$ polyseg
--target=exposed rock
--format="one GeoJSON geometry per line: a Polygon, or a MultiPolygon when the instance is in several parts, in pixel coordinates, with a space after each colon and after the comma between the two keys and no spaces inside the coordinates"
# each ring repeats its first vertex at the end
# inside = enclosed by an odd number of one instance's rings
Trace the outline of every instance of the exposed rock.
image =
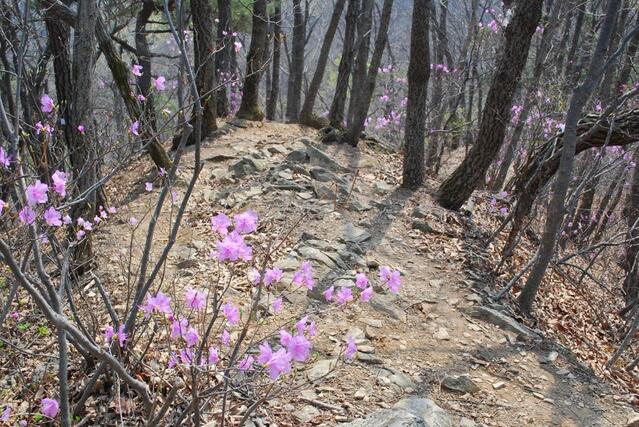
{"type": "Polygon", "coordinates": [[[353,327],[346,333],[346,337],[349,338],[353,338],[355,342],[356,343],[360,343],[365,342],[365,335],[363,331],[359,328],[357,327],[353,327]]]}
{"type": "Polygon", "coordinates": [[[425,218],[428,216],[428,212],[425,208],[420,205],[419,205],[414,208],[414,209],[412,213],[412,217],[414,218],[418,218],[420,219],[425,218]]]}
{"type": "Polygon", "coordinates": [[[371,354],[358,351],[356,354],[357,360],[372,365],[383,365],[383,360],[371,354]]]}
{"type": "Polygon", "coordinates": [[[360,243],[364,242],[370,239],[371,235],[364,228],[356,226],[349,222],[345,224],[344,228],[343,235],[340,239],[347,242],[360,243]]]}
{"type": "Polygon", "coordinates": [[[466,375],[456,376],[446,375],[442,381],[441,385],[448,390],[456,392],[473,394],[481,389],[466,375]]]}
{"type": "Polygon", "coordinates": [[[376,328],[380,328],[383,326],[383,322],[381,320],[368,318],[362,318],[364,319],[360,319],[363,323],[369,326],[376,328]]]}
{"type": "Polygon", "coordinates": [[[206,155],[204,158],[205,161],[218,162],[238,158],[237,154],[235,150],[229,146],[220,145],[206,149],[206,155]]]}
{"type": "Polygon", "coordinates": [[[306,153],[309,159],[311,164],[315,165],[320,166],[331,171],[341,173],[348,172],[348,169],[342,166],[335,160],[324,152],[311,143],[312,142],[306,138],[301,138],[300,140],[306,147],[306,153]]]}
{"type": "Polygon", "coordinates": [[[318,181],[323,182],[337,182],[346,183],[343,179],[334,173],[322,167],[315,166],[311,168],[310,167],[309,172],[312,178],[318,181]]]}
{"type": "Polygon", "coordinates": [[[320,415],[320,411],[315,407],[311,405],[307,405],[293,413],[293,416],[301,422],[303,423],[307,423],[311,421],[315,418],[320,415]]]}
{"type": "Polygon", "coordinates": [[[376,181],[373,186],[375,193],[380,194],[384,194],[392,191],[395,187],[391,185],[384,181],[376,181]]]}
{"type": "Polygon", "coordinates": [[[468,308],[466,311],[470,316],[493,324],[505,330],[522,335],[531,339],[538,339],[540,336],[533,330],[518,322],[514,319],[496,310],[487,307],[479,306],[468,308]]]}
{"type": "Polygon", "coordinates": [[[311,381],[314,381],[331,374],[337,364],[337,359],[325,359],[314,363],[310,369],[306,373],[307,378],[311,381]]]}
{"type": "Polygon", "coordinates": [[[177,263],[176,266],[179,269],[186,269],[197,268],[199,264],[197,260],[195,259],[187,259],[177,263]]]}
{"type": "Polygon", "coordinates": [[[323,264],[332,269],[337,269],[337,266],[333,260],[325,253],[316,248],[308,246],[304,246],[297,249],[297,251],[303,259],[305,259],[319,262],[323,264]]]}
{"type": "Polygon", "coordinates": [[[297,163],[306,163],[310,160],[305,150],[299,149],[291,151],[288,155],[287,154],[286,160],[290,162],[297,163]]]}
{"type": "Polygon", "coordinates": [[[440,327],[433,335],[434,338],[440,340],[450,340],[450,336],[446,328],[442,327],[440,327]]]}
{"type": "Polygon", "coordinates": [[[546,364],[550,364],[554,363],[557,359],[559,355],[559,353],[555,351],[552,351],[546,356],[542,358],[541,357],[540,363],[546,364]]]}
{"type": "Polygon", "coordinates": [[[244,157],[237,162],[230,166],[229,170],[232,171],[234,176],[238,178],[241,178],[254,173],[264,171],[268,168],[268,162],[263,159],[258,159],[246,156],[248,157],[244,157]]]}
{"type": "Polygon", "coordinates": [[[363,418],[357,419],[349,423],[339,425],[345,427],[453,427],[453,419],[447,412],[428,399],[416,397],[409,397],[398,402],[393,408],[376,411],[363,418]]]}
{"type": "Polygon", "coordinates": [[[639,427],[639,415],[635,415],[635,416],[629,419],[628,422],[625,427],[639,427]]]}
{"type": "Polygon", "coordinates": [[[423,220],[419,219],[414,219],[412,222],[411,227],[412,229],[424,232],[425,233],[430,233],[434,231],[433,227],[427,222],[423,220]]]}
{"type": "Polygon", "coordinates": [[[371,306],[376,310],[385,313],[389,315],[393,318],[401,321],[406,322],[406,312],[396,304],[397,299],[398,298],[387,294],[374,293],[370,301],[371,306]]]}
{"type": "Polygon", "coordinates": [[[477,424],[471,419],[464,417],[462,417],[459,422],[459,427],[476,427],[477,424]]]}

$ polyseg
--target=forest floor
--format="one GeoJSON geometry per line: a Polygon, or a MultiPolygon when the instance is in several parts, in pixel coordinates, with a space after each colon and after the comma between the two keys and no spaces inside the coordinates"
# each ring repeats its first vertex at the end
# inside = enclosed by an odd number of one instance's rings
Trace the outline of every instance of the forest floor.
{"type": "MultiPolygon", "coordinates": [[[[208,224],[210,216],[219,211],[232,212],[247,208],[257,211],[266,230],[285,230],[304,217],[287,239],[279,265],[290,271],[286,256],[289,250],[318,264],[319,289],[337,280],[348,280],[356,271],[386,264],[402,270],[403,286],[398,297],[379,293],[370,304],[358,304],[334,311],[315,294],[291,296],[290,305],[315,312],[320,331],[306,375],[313,379],[324,374],[346,333],[358,338],[358,357],[321,381],[271,401],[256,414],[255,425],[333,425],[366,416],[411,395],[429,398],[448,413],[453,425],[521,426],[624,426],[635,415],[622,390],[612,388],[579,363],[571,353],[514,322],[497,327],[494,312],[478,312],[477,307],[485,305],[480,277],[469,270],[473,241],[481,237],[469,230],[468,219],[437,207],[430,195],[438,182],[430,180],[425,188],[412,192],[400,188],[401,158],[363,140],[358,150],[345,145],[319,144],[314,130],[292,125],[264,123],[234,130],[202,147],[203,168],[166,271],[167,280],[176,290],[190,286],[205,287],[212,268],[208,254],[215,241],[208,224]],[[325,158],[301,141],[305,138],[323,151],[325,158]]],[[[119,210],[120,223],[107,223],[96,236],[96,251],[114,262],[101,268],[112,274],[110,286],[117,286],[123,278],[114,273],[130,243],[129,216],[142,220],[131,247],[140,247],[147,219],[143,216],[156,199],[158,190],[144,192],[144,183],[157,175],[148,158],[139,158],[109,184],[107,193],[119,210]]],[[[184,154],[177,191],[182,192],[193,168],[193,149],[184,154]]],[[[161,218],[157,242],[166,241],[168,219],[161,218]]]]}

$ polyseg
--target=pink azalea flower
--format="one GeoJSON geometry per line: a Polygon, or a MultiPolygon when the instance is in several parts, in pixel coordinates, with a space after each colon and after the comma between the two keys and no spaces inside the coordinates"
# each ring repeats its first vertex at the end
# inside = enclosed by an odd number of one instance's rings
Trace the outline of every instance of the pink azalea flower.
{"type": "Polygon", "coordinates": [[[5,422],[3,423],[8,423],[11,415],[11,406],[7,405],[3,411],[1,416],[0,417],[0,421],[5,422]]]}
{"type": "Polygon", "coordinates": [[[115,334],[114,331],[113,326],[109,325],[104,328],[104,335],[105,341],[106,343],[110,343],[112,340],[115,334]]]}
{"type": "Polygon", "coordinates": [[[34,221],[35,223],[36,216],[36,212],[29,207],[30,206],[25,206],[19,213],[18,215],[21,222],[26,225],[31,225],[34,221]]]}
{"type": "Polygon", "coordinates": [[[145,185],[145,189],[147,192],[151,192],[153,190],[153,186],[152,183],[148,182],[146,182],[145,185]]]}
{"type": "Polygon", "coordinates": [[[357,351],[357,347],[355,341],[353,337],[348,337],[347,341],[347,345],[344,354],[345,359],[352,359],[355,355],[357,351]]]}
{"type": "Polygon", "coordinates": [[[393,271],[387,283],[387,284],[389,288],[392,293],[398,293],[401,286],[401,276],[399,271],[393,271]]]}
{"type": "Polygon", "coordinates": [[[52,112],[55,106],[53,100],[47,95],[49,94],[43,94],[40,100],[40,104],[42,112],[48,114],[52,112]]]}
{"type": "Polygon", "coordinates": [[[227,302],[222,306],[223,312],[224,315],[230,325],[234,325],[238,324],[239,320],[239,309],[229,302],[227,302]]]}
{"type": "Polygon", "coordinates": [[[210,347],[208,353],[208,363],[212,365],[216,365],[219,361],[219,358],[218,349],[213,347],[210,347]]]}
{"type": "Polygon", "coordinates": [[[343,305],[353,300],[353,297],[352,292],[350,288],[343,287],[338,291],[337,296],[337,301],[339,305],[343,305]]]}
{"type": "Polygon", "coordinates": [[[292,339],[292,335],[287,331],[283,329],[281,330],[280,331],[280,344],[285,347],[287,347],[291,341],[292,339]]]}
{"type": "Polygon", "coordinates": [[[158,174],[160,177],[164,177],[166,175],[166,171],[165,168],[161,167],[160,166],[158,173],[158,174]]]}
{"type": "Polygon", "coordinates": [[[134,217],[130,217],[129,222],[129,223],[131,226],[135,226],[137,225],[139,221],[134,217]]]}
{"type": "Polygon", "coordinates": [[[155,312],[167,314],[171,314],[172,312],[170,305],[170,298],[160,291],[159,290],[155,296],[148,296],[146,305],[141,307],[147,316],[155,312]]]}
{"type": "Polygon", "coordinates": [[[45,212],[43,216],[44,219],[47,224],[48,225],[52,227],[60,227],[62,224],[61,216],[60,212],[55,209],[54,207],[49,207],[45,212]]]}
{"type": "Polygon", "coordinates": [[[303,317],[295,324],[298,334],[304,334],[308,320],[308,315],[307,315],[303,317]]]}
{"type": "Polygon", "coordinates": [[[76,239],[78,240],[82,240],[86,234],[87,233],[83,230],[78,230],[76,233],[76,239]]]}
{"type": "Polygon", "coordinates": [[[244,358],[238,363],[238,369],[242,372],[246,372],[251,370],[254,360],[255,359],[251,356],[249,355],[244,358]]]}
{"type": "Polygon", "coordinates": [[[312,276],[313,275],[312,266],[309,261],[303,261],[301,265],[299,270],[295,272],[292,280],[293,284],[300,286],[304,285],[310,290],[312,290],[314,286],[314,280],[312,276]]]}
{"type": "Polygon", "coordinates": [[[84,135],[85,133],[85,127],[82,125],[78,125],[77,129],[80,134],[84,135]]]}
{"type": "Polygon", "coordinates": [[[40,135],[42,133],[49,135],[53,134],[53,129],[48,123],[43,125],[42,122],[38,121],[35,125],[36,135],[40,135]]]}
{"type": "Polygon", "coordinates": [[[356,276],[356,285],[359,289],[364,290],[368,285],[368,280],[367,276],[363,273],[357,273],[356,276]]]}
{"type": "Polygon", "coordinates": [[[57,400],[49,398],[44,398],[41,402],[41,408],[43,415],[44,415],[50,418],[55,418],[59,411],[59,404],[57,400]]]}
{"type": "Polygon", "coordinates": [[[188,319],[186,319],[181,317],[173,320],[171,326],[171,331],[170,335],[171,339],[175,339],[182,336],[184,331],[185,333],[188,329],[189,325],[188,319]]]}
{"type": "Polygon", "coordinates": [[[238,214],[234,215],[233,219],[235,224],[235,231],[241,234],[246,234],[254,232],[257,228],[257,224],[258,218],[256,213],[251,210],[246,210],[248,211],[238,214]]]}
{"type": "Polygon", "coordinates": [[[261,279],[260,272],[255,268],[253,268],[248,274],[250,280],[252,284],[256,286],[260,283],[261,279]]]}
{"type": "Polygon", "coordinates": [[[72,221],[71,217],[67,214],[62,219],[63,224],[68,225],[72,223],[72,221]]]}
{"type": "Polygon", "coordinates": [[[234,49],[236,53],[239,53],[243,46],[241,42],[239,41],[235,41],[234,44],[234,49]]]}
{"type": "Polygon", "coordinates": [[[133,122],[130,128],[130,132],[134,135],[139,136],[139,120],[138,122],[137,120],[133,122]]]}
{"type": "Polygon", "coordinates": [[[67,174],[61,171],[57,170],[51,175],[53,189],[59,196],[64,198],[66,195],[66,183],[68,178],[67,174]]]}
{"type": "Polygon", "coordinates": [[[373,288],[369,286],[369,287],[362,291],[360,295],[360,300],[363,302],[368,302],[371,298],[373,294],[373,288]]]}
{"type": "Polygon", "coordinates": [[[272,308],[274,313],[279,313],[282,309],[282,303],[283,305],[282,298],[280,297],[274,300],[272,304],[272,308]]]}
{"type": "Polygon", "coordinates": [[[125,325],[121,324],[119,327],[117,335],[118,342],[120,347],[124,348],[125,341],[127,340],[128,336],[128,334],[124,332],[125,325]]]}
{"type": "Polygon", "coordinates": [[[229,332],[225,329],[224,329],[220,337],[220,341],[224,346],[228,346],[230,343],[230,341],[231,337],[229,332]]]}
{"type": "Polygon", "coordinates": [[[264,276],[264,285],[269,286],[274,283],[279,283],[281,280],[283,276],[283,271],[275,266],[275,268],[266,270],[264,276]]]}
{"type": "Polygon", "coordinates": [[[176,366],[179,362],[176,354],[174,353],[172,353],[169,359],[168,364],[168,368],[171,369],[176,366]]]}
{"type": "Polygon", "coordinates": [[[188,288],[185,293],[185,300],[188,307],[192,309],[199,310],[205,307],[206,303],[206,294],[201,290],[196,289],[188,288]]]}
{"type": "Polygon", "coordinates": [[[308,328],[308,334],[310,337],[314,337],[316,334],[316,325],[315,321],[311,321],[308,328]]]}
{"type": "Polygon", "coordinates": [[[138,64],[134,64],[132,67],[131,71],[133,75],[140,77],[142,74],[143,66],[142,66],[138,64]]]}
{"type": "Polygon", "coordinates": [[[223,213],[219,213],[215,216],[211,217],[211,226],[212,230],[225,237],[228,233],[228,229],[231,224],[231,220],[223,213]]]}
{"type": "Polygon", "coordinates": [[[276,380],[281,375],[290,373],[291,369],[291,357],[287,351],[283,348],[280,348],[277,352],[273,353],[268,343],[260,344],[260,354],[258,357],[258,362],[269,369],[269,376],[272,380],[276,380]]]}
{"type": "Polygon", "coordinates": [[[1,215],[6,205],[6,202],[1,199],[0,200],[0,215],[1,215]]]}
{"type": "Polygon", "coordinates": [[[386,266],[381,266],[379,270],[379,277],[383,282],[387,282],[390,277],[391,272],[390,267],[386,266]]]}
{"type": "Polygon", "coordinates": [[[195,329],[191,327],[187,331],[183,336],[184,339],[188,347],[193,347],[199,340],[199,336],[196,329],[195,329]]]}
{"type": "Polygon", "coordinates": [[[40,181],[38,180],[33,184],[28,186],[26,190],[27,203],[31,206],[38,204],[46,203],[48,200],[48,186],[40,181]]]}
{"type": "Polygon", "coordinates": [[[182,349],[180,352],[180,358],[183,364],[190,366],[193,359],[193,353],[191,349],[189,348],[185,348],[187,349],[182,349]]]}
{"type": "Polygon", "coordinates": [[[298,362],[304,362],[308,358],[310,354],[311,344],[309,340],[304,337],[304,335],[296,335],[289,340],[287,347],[289,353],[292,359],[298,362]]]}
{"type": "Polygon", "coordinates": [[[166,84],[166,80],[164,76],[158,76],[157,78],[153,80],[153,84],[156,90],[159,91],[163,91],[166,89],[165,82],[166,84]]]}
{"type": "Polygon", "coordinates": [[[234,231],[223,239],[224,240],[216,242],[217,252],[216,257],[221,261],[230,261],[234,262],[240,259],[247,261],[252,260],[252,248],[245,243],[244,238],[236,231],[234,231]]]}
{"type": "Polygon", "coordinates": [[[323,293],[324,296],[326,300],[327,301],[329,302],[333,300],[334,294],[334,286],[329,287],[331,288],[326,289],[323,293]]]}
{"type": "Polygon", "coordinates": [[[9,168],[10,164],[10,156],[7,155],[7,154],[1,146],[0,148],[0,166],[2,166],[4,168],[9,168]]]}
{"type": "Polygon", "coordinates": [[[116,214],[117,212],[117,208],[112,206],[107,209],[109,214],[116,214]]]}

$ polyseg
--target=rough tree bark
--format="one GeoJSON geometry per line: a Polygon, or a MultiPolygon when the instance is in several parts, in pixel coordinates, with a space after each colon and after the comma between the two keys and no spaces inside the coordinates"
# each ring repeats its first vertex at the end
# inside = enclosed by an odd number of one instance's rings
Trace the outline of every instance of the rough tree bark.
{"type": "Polygon", "coordinates": [[[353,146],[357,146],[360,137],[364,129],[367,115],[375,88],[378,71],[381,65],[382,57],[388,41],[388,29],[392,12],[394,0],[384,0],[382,8],[378,31],[372,56],[365,83],[359,94],[351,94],[357,97],[356,104],[356,108],[353,120],[344,136],[344,141],[353,146]]]}
{"type": "Polygon", "coordinates": [[[271,87],[269,88],[266,106],[266,118],[269,120],[274,120],[275,118],[279,94],[280,78],[281,45],[283,34],[281,28],[281,3],[278,1],[275,5],[273,17],[273,51],[272,68],[271,87]]]}
{"type": "MultiPolygon", "coordinates": [[[[213,54],[215,45],[213,33],[213,10],[210,0],[191,0],[191,6],[194,36],[194,69],[196,73],[196,83],[198,92],[201,98],[202,110],[202,120],[201,139],[209,137],[217,129],[216,116],[217,118],[216,107],[215,92],[216,80],[215,76],[216,72],[215,62],[213,54]]],[[[191,121],[195,125],[195,116],[198,112],[194,106],[191,121]]]]}
{"type": "Polygon", "coordinates": [[[259,88],[262,72],[262,68],[265,62],[264,53],[266,47],[267,31],[267,0],[254,0],[253,5],[252,31],[250,46],[246,61],[246,71],[244,80],[243,93],[240,107],[236,115],[238,118],[253,121],[260,121],[265,117],[259,105],[259,88]]]}
{"type": "Polygon", "coordinates": [[[344,33],[343,47],[338,70],[337,82],[333,99],[329,113],[329,117],[330,125],[339,129],[343,128],[344,122],[344,112],[350,77],[353,65],[354,43],[356,26],[360,0],[348,0],[348,6],[346,16],[346,27],[344,33]]]}
{"type": "Polygon", "coordinates": [[[436,196],[439,204],[446,208],[456,210],[460,208],[477,186],[484,182],[486,172],[499,151],[504,139],[505,128],[510,118],[512,101],[527,58],[532,37],[540,20],[544,0],[533,0],[529,1],[519,0],[511,22],[505,30],[505,44],[497,63],[497,67],[483,110],[478,137],[462,163],[441,185],[436,196]]]}
{"type": "Polygon", "coordinates": [[[361,8],[357,24],[357,54],[352,75],[352,81],[351,96],[349,102],[347,117],[347,127],[352,123],[357,105],[357,94],[361,92],[365,86],[372,28],[372,15],[374,0],[362,0],[361,8]]]}
{"type": "Polygon", "coordinates": [[[626,303],[628,304],[635,300],[639,295],[639,168],[635,168],[633,175],[631,190],[627,197],[623,214],[628,228],[627,233],[627,239],[629,243],[626,246],[626,252],[624,262],[624,267],[626,271],[626,276],[623,285],[623,289],[626,303]]]}
{"type": "Polygon", "coordinates": [[[293,0],[293,16],[294,20],[293,25],[291,53],[291,67],[289,75],[287,97],[286,116],[287,122],[292,123],[297,122],[299,118],[304,68],[304,56],[306,33],[306,21],[301,2],[301,0],[293,0]]]}
{"type": "Polygon", "coordinates": [[[328,60],[330,50],[346,1],[347,0],[337,0],[334,7],[330,22],[323,40],[318,59],[317,66],[307,92],[300,114],[300,123],[309,126],[320,128],[328,126],[328,122],[317,117],[313,113],[314,106],[324,74],[328,60]]]}
{"type": "Polygon", "coordinates": [[[566,194],[571,181],[577,143],[577,130],[579,118],[586,103],[602,76],[605,52],[609,44],[619,6],[620,0],[610,0],[607,7],[606,14],[585,80],[574,90],[566,116],[565,129],[558,171],[541,241],[527,280],[518,298],[518,303],[521,311],[525,314],[530,314],[539,287],[553,254],[557,237],[564,219],[566,194]]]}
{"type": "Polygon", "coordinates": [[[423,184],[425,172],[424,167],[425,149],[424,142],[425,134],[426,106],[428,81],[430,76],[429,51],[429,28],[430,0],[414,0],[413,9],[409,66],[407,74],[408,84],[408,93],[405,135],[405,149],[403,163],[403,175],[402,186],[408,188],[417,188],[423,184]]]}
{"type": "Polygon", "coordinates": [[[575,28],[566,60],[566,66],[564,76],[568,83],[574,81],[574,69],[576,65],[576,56],[583,27],[586,8],[586,0],[578,0],[577,13],[577,17],[575,23],[575,28]]]}
{"type": "MultiPolygon", "coordinates": [[[[217,39],[217,51],[215,57],[216,81],[221,83],[229,81],[231,77],[231,57],[233,48],[234,38],[231,28],[232,9],[230,0],[217,0],[218,12],[217,39]]],[[[218,89],[216,95],[217,106],[216,111],[219,117],[227,117],[230,113],[227,89],[227,85],[223,84],[218,89]]]]}
{"type": "Polygon", "coordinates": [[[136,55],[138,64],[142,66],[142,75],[137,78],[137,85],[139,93],[144,96],[145,100],[143,104],[143,112],[145,124],[155,131],[157,127],[154,103],[154,95],[151,90],[152,69],[151,54],[148,43],[146,33],[146,26],[151,16],[155,9],[154,0],[143,0],[141,3],[141,9],[137,12],[135,27],[135,39],[136,55]]]}
{"type": "Polygon", "coordinates": [[[518,120],[506,149],[504,156],[496,177],[491,184],[492,191],[497,191],[501,190],[506,179],[508,171],[512,162],[530,112],[536,102],[537,89],[544,70],[545,61],[553,39],[554,32],[558,23],[558,19],[560,11],[564,3],[556,1],[553,5],[535,56],[535,61],[533,73],[530,83],[527,88],[523,105],[518,120]]]}

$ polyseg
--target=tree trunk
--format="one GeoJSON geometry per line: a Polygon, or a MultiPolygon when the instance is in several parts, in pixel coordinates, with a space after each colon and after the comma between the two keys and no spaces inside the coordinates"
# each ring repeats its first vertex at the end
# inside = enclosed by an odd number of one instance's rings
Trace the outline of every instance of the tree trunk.
{"type": "Polygon", "coordinates": [[[555,70],[556,75],[560,75],[564,68],[564,61],[566,54],[566,49],[567,43],[569,39],[572,20],[574,13],[573,2],[567,4],[568,13],[566,17],[559,44],[555,58],[554,64],[555,70]]]}
{"type": "Polygon", "coordinates": [[[624,210],[624,215],[628,229],[627,232],[627,239],[629,243],[626,246],[626,254],[624,262],[624,267],[626,271],[626,276],[623,284],[623,288],[626,305],[635,300],[639,295],[639,197],[639,168],[635,168],[633,175],[631,191],[627,198],[624,210]]]}
{"type": "Polygon", "coordinates": [[[347,118],[347,126],[350,126],[353,120],[357,106],[357,95],[361,93],[366,83],[368,59],[369,55],[371,34],[372,30],[372,15],[374,0],[362,0],[361,9],[358,19],[357,28],[357,54],[352,75],[352,83],[351,96],[349,102],[347,118]]]}
{"type": "Polygon", "coordinates": [[[293,12],[294,24],[292,36],[291,57],[291,67],[289,75],[287,98],[286,118],[288,123],[296,123],[299,119],[299,113],[301,101],[302,85],[304,70],[304,56],[306,33],[306,20],[302,9],[301,0],[293,0],[293,12]]]}
{"type": "Polygon", "coordinates": [[[576,65],[576,60],[577,48],[578,48],[584,21],[586,8],[586,0],[578,0],[577,16],[574,31],[566,61],[566,65],[564,77],[568,83],[574,81],[574,69],[576,65]]]}
{"type": "MultiPolygon", "coordinates": [[[[446,33],[448,5],[448,0],[441,1],[441,10],[440,17],[437,27],[433,22],[432,40],[437,39],[437,47],[435,51],[435,62],[434,79],[431,104],[430,110],[436,115],[430,122],[431,135],[428,144],[428,152],[426,160],[426,166],[432,175],[436,175],[439,161],[440,146],[442,142],[438,132],[442,124],[444,108],[442,104],[443,98],[443,80],[446,74],[442,68],[444,61],[444,53],[447,48],[447,37],[446,33]]],[[[433,18],[436,12],[434,4],[431,4],[433,18]]]]}
{"type": "Polygon", "coordinates": [[[375,88],[378,71],[381,65],[382,57],[388,41],[388,29],[392,12],[393,0],[384,0],[375,45],[370,64],[365,84],[362,88],[360,94],[354,94],[351,96],[357,96],[357,107],[355,111],[353,122],[344,135],[344,141],[353,146],[357,146],[360,137],[364,129],[366,119],[375,88]]]}
{"type": "Polygon", "coordinates": [[[254,0],[253,5],[252,33],[250,46],[246,62],[246,70],[243,90],[243,94],[240,107],[237,113],[237,118],[254,121],[263,121],[264,115],[259,106],[259,86],[261,78],[262,68],[265,62],[264,53],[266,45],[267,31],[267,0],[254,0]]]}
{"type": "MultiPolygon", "coordinates": [[[[213,132],[217,129],[216,116],[217,118],[215,94],[216,81],[215,76],[216,72],[214,55],[215,47],[213,29],[213,12],[210,0],[190,0],[194,34],[194,69],[196,72],[196,84],[198,93],[201,99],[202,108],[201,112],[202,116],[201,138],[204,139],[211,136],[213,132]]],[[[197,110],[194,106],[191,119],[192,125],[195,125],[197,110]]]]}
{"type": "Polygon", "coordinates": [[[616,184],[616,189],[612,187],[610,192],[605,194],[612,194],[612,190],[614,190],[614,195],[612,198],[605,196],[600,204],[599,213],[600,211],[600,221],[595,234],[591,242],[592,244],[598,243],[605,232],[607,225],[619,202],[623,194],[626,181],[625,179],[621,179],[623,176],[623,172],[625,172],[625,168],[622,168],[619,178],[620,179],[616,184]],[[607,205],[609,201],[609,205],[607,205]]]}
{"type": "MultiPolygon", "coordinates": [[[[624,0],[622,8],[615,25],[612,38],[611,38],[607,53],[607,58],[615,52],[622,37],[625,31],[628,14],[630,10],[627,6],[627,0],[624,0]]],[[[618,68],[618,62],[616,62],[608,67],[601,82],[599,92],[599,98],[602,104],[606,106],[610,103],[613,92],[614,81],[615,74],[618,68]]]]}
{"type": "Polygon", "coordinates": [[[271,86],[268,92],[269,96],[268,96],[266,108],[266,118],[269,120],[275,120],[277,103],[279,95],[280,75],[281,43],[283,36],[281,28],[281,6],[280,2],[277,2],[274,9],[273,22],[273,50],[272,69],[271,86]]]}
{"type": "Polygon", "coordinates": [[[512,162],[530,112],[534,106],[538,87],[544,70],[545,60],[549,51],[561,8],[565,4],[556,0],[553,5],[548,21],[544,27],[544,31],[538,48],[535,57],[535,63],[533,73],[530,84],[528,85],[522,109],[512,135],[496,177],[491,186],[493,191],[497,191],[501,190],[505,181],[509,169],[512,162]]]}
{"type": "MultiPolygon", "coordinates": [[[[629,43],[624,63],[622,67],[615,85],[616,92],[615,96],[620,94],[623,90],[623,86],[627,84],[629,80],[631,71],[633,66],[633,62],[639,48],[639,32],[637,32],[632,38],[629,43]]],[[[639,26],[639,12],[636,19],[635,26],[639,26]]]]}
{"type": "Polygon", "coordinates": [[[329,114],[330,125],[336,128],[343,129],[344,121],[344,112],[346,99],[348,92],[349,80],[352,70],[353,65],[354,43],[355,33],[360,0],[348,0],[348,5],[346,17],[346,26],[344,34],[343,48],[339,66],[336,86],[334,95],[329,114]]]}
{"type": "Polygon", "coordinates": [[[563,221],[565,208],[564,203],[567,191],[571,181],[577,142],[577,128],[579,119],[586,103],[602,76],[605,52],[609,44],[620,0],[609,0],[605,18],[585,81],[574,90],[566,116],[565,125],[565,132],[561,154],[560,163],[547,216],[543,235],[526,283],[518,298],[519,307],[523,313],[530,315],[536,294],[553,254],[557,237],[563,221]]]}
{"type": "Polygon", "coordinates": [[[229,115],[230,111],[227,90],[227,84],[223,83],[230,81],[232,77],[231,68],[231,56],[233,51],[234,37],[231,28],[231,0],[217,0],[218,12],[217,39],[217,52],[215,57],[216,81],[221,84],[216,94],[217,107],[216,110],[219,117],[225,117],[229,115]]]}
{"type": "Polygon", "coordinates": [[[300,123],[309,126],[318,127],[320,128],[329,125],[313,115],[314,104],[318,94],[319,90],[327,64],[331,46],[346,2],[346,0],[337,0],[335,4],[329,25],[323,40],[320,52],[318,59],[317,66],[307,92],[300,115],[300,123]]]}
{"type": "Polygon", "coordinates": [[[135,32],[135,37],[136,55],[138,64],[142,66],[142,75],[137,78],[137,86],[139,93],[146,99],[142,104],[144,121],[154,132],[157,128],[154,104],[154,95],[151,90],[152,69],[151,54],[148,44],[146,33],[146,26],[151,15],[155,11],[154,0],[143,0],[139,11],[136,17],[135,32]]]}
{"type": "Polygon", "coordinates": [[[540,20],[543,0],[519,0],[511,22],[505,30],[505,45],[500,56],[483,112],[477,140],[462,163],[440,187],[437,193],[437,200],[443,207],[456,210],[460,208],[476,188],[484,182],[486,172],[500,149],[503,142],[506,124],[509,122],[513,97],[525,65],[532,37],[540,20]]]}
{"type": "Polygon", "coordinates": [[[422,185],[424,180],[425,134],[426,106],[428,82],[430,76],[429,51],[429,28],[430,0],[414,0],[413,9],[409,66],[407,74],[408,86],[408,92],[405,135],[405,149],[403,161],[403,175],[402,186],[408,188],[417,188],[422,185]]]}

